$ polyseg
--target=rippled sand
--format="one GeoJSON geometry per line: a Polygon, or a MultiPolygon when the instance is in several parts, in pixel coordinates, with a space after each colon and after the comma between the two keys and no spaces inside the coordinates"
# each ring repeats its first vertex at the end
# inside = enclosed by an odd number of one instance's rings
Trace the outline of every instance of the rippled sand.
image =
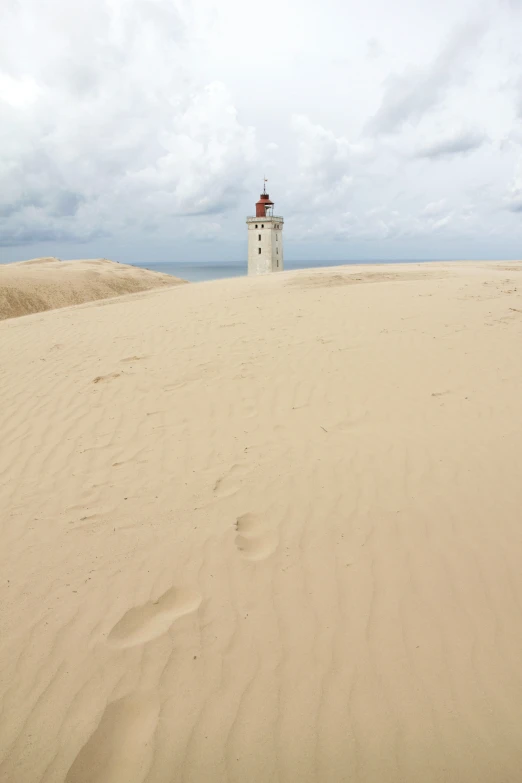
{"type": "Polygon", "coordinates": [[[0,604],[0,780],[10,783],[246,783],[338,783],[518,783],[522,778],[522,481],[522,265],[461,263],[325,269],[176,287],[4,321],[0,326],[0,604]]]}

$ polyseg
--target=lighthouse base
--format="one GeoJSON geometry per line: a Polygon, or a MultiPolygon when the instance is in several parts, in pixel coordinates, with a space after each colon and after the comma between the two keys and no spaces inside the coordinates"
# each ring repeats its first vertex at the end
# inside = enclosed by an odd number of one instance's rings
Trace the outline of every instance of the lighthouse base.
{"type": "Polygon", "coordinates": [[[282,217],[271,216],[247,218],[248,238],[248,275],[262,275],[280,271],[283,271],[283,242],[282,235],[284,222],[282,217]]]}

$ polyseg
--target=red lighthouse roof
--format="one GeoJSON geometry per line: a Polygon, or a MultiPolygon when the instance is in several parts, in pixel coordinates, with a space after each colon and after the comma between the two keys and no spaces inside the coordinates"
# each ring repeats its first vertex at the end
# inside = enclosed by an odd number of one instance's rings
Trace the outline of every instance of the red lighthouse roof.
{"type": "Polygon", "coordinates": [[[270,199],[268,194],[264,192],[260,195],[260,199],[256,203],[256,217],[265,217],[267,213],[267,209],[273,205],[273,203],[270,199]]]}

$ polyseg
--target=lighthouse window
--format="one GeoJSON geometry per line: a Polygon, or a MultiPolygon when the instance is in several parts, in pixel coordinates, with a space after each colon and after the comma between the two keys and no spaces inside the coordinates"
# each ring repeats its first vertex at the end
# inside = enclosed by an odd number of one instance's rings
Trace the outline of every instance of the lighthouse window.
{"type": "Polygon", "coordinates": [[[258,241],[261,241],[261,234],[259,234],[258,237],[258,241]]]}
{"type": "Polygon", "coordinates": [[[278,236],[276,233],[276,241],[278,241],[278,236]]]}
{"type": "Polygon", "coordinates": [[[261,228],[263,229],[264,228],[264,224],[261,224],[261,228]]]}
{"type": "Polygon", "coordinates": [[[255,228],[258,229],[258,224],[257,225],[256,223],[255,228]]]}
{"type": "Polygon", "coordinates": [[[258,254],[261,254],[261,249],[259,246],[258,250],[258,254]]]}
{"type": "Polygon", "coordinates": [[[276,248],[276,254],[278,254],[278,248],[276,248]]]}

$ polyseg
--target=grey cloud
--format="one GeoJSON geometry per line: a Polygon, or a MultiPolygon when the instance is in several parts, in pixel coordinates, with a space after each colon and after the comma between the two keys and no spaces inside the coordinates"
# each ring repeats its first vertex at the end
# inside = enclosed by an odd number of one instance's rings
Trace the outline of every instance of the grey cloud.
{"type": "Polygon", "coordinates": [[[32,209],[34,215],[41,211],[56,217],[67,217],[75,215],[79,207],[85,200],[84,195],[70,191],[51,188],[47,191],[31,191],[25,192],[18,198],[0,203],[0,218],[7,218],[22,213],[26,213],[32,209]]]}
{"type": "Polygon", "coordinates": [[[439,159],[467,153],[479,148],[487,139],[486,135],[482,132],[469,130],[458,133],[453,136],[445,138],[423,146],[416,152],[415,157],[433,159],[439,159]]]}
{"type": "Polygon", "coordinates": [[[20,197],[0,203],[0,218],[7,218],[21,212],[30,207],[40,208],[43,204],[43,198],[41,194],[35,193],[23,193],[20,197]]]}
{"type": "Polygon", "coordinates": [[[72,192],[73,191],[62,190],[57,193],[54,199],[53,211],[56,216],[72,216],[76,214],[80,205],[85,201],[85,197],[81,194],[72,192]]]}
{"type": "Polygon", "coordinates": [[[63,81],[64,85],[68,88],[71,93],[81,98],[95,91],[99,87],[103,74],[98,68],[91,64],[76,63],[71,55],[70,61],[66,63],[66,67],[60,68],[56,76],[63,81]]]}
{"type": "Polygon", "coordinates": [[[71,231],[63,227],[50,225],[46,226],[39,225],[39,226],[23,224],[18,226],[10,225],[3,225],[0,222],[0,247],[12,247],[35,244],[41,242],[57,242],[64,241],[71,242],[86,243],[94,239],[110,236],[107,231],[96,229],[80,232],[74,228],[71,231]]]}
{"type": "Polygon", "coordinates": [[[449,87],[463,78],[465,71],[465,60],[472,46],[477,43],[484,31],[484,25],[477,21],[458,28],[437,57],[426,67],[410,67],[400,75],[391,75],[387,78],[381,103],[377,111],[366,126],[367,131],[373,134],[390,133],[397,131],[407,122],[418,122],[426,112],[441,103],[449,87]]]}

